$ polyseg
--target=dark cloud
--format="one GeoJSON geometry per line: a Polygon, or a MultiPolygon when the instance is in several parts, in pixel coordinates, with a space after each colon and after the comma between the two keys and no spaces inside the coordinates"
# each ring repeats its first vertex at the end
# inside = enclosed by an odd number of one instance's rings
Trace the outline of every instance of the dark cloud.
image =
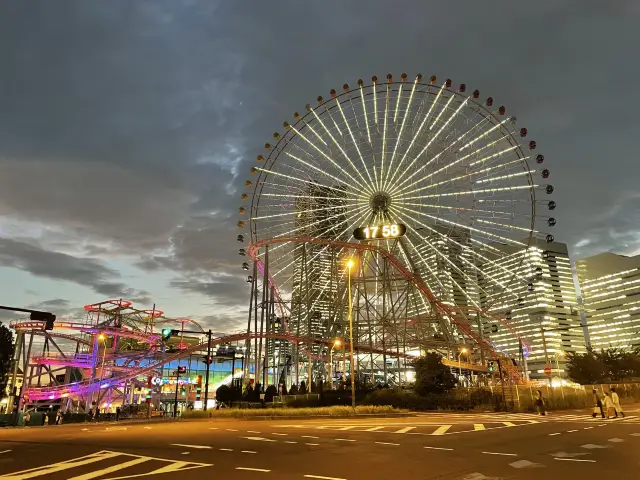
{"type": "Polygon", "coordinates": [[[48,251],[35,244],[13,239],[0,238],[0,262],[3,266],[16,268],[30,273],[34,275],[52,279],[69,281],[92,289],[97,293],[111,297],[123,296],[148,298],[148,292],[134,290],[119,282],[112,280],[119,277],[119,273],[107,267],[95,259],[75,257],[64,253],[48,251]]]}
{"type": "Polygon", "coordinates": [[[640,98],[629,90],[639,72],[635,45],[640,44],[638,0],[559,0],[552,2],[516,2],[501,0],[486,5],[470,0],[450,4],[418,1],[250,2],[180,0],[87,2],[63,1],[3,2],[0,18],[0,218],[30,222],[50,229],[38,248],[13,237],[0,240],[0,259],[4,264],[52,279],[63,279],[86,285],[103,296],[127,295],[146,301],[147,293],[131,291],[100,259],[121,255],[138,259],[136,265],[151,272],[173,271],[176,296],[187,290],[202,295],[203,303],[243,309],[247,295],[235,238],[239,197],[253,160],[274,131],[322,93],[369,76],[404,72],[449,77],[494,98],[522,121],[547,157],[558,202],[556,238],[573,246],[588,241],[594,250],[639,249],[635,214],[638,202],[628,199],[637,189],[636,133],[640,128],[640,98]],[[58,253],[71,245],[82,247],[79,257],[58,253]]]}

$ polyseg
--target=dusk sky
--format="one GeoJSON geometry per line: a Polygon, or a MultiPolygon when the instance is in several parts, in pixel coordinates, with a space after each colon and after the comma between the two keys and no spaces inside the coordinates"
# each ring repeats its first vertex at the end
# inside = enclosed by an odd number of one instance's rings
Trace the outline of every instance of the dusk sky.
{"type": "Polygon", "coordinates": [[[455,2],[354,0],[348,1],[137,0],[17,1],[0,2],[0,304],[49,309],[60,316],[77,314],[82,305],[112,298],[127,298],[140,308],[157,307],[173,317],[192,317],[217,331],[236,330],[245,320],[249,293],[236,243],[239,200],[254,159],[274,132],[316,98],[360,78],[385,77],[387,73],[447,77],[493,97],[526,127],[547,159],[557,203],[555,237],[568,244],[574,259],[605,251],[640,254],[640,157],[635,146],[640,130],[637,47],[640,43],[640,0],[541,0],[528,2],[460,0],[455,2]]]}

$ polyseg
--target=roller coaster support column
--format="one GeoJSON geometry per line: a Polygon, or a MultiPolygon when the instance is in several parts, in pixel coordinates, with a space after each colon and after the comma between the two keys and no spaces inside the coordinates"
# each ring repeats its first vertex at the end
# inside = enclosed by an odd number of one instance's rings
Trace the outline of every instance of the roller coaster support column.
{"type": "MultiPolygon", "coordinates": [[[[23,334],[21,331],[17,331],[13,357],[12,361],[11,386],[11,406],[13,407],[14,419],[15,417],[14,424],[17,425],[17,418],[20,407],[20,393],[16,386],[17,374],[19,362],[21,354],[23,340],[22,339],[23,334]]],[[[27,372],[23,372],[23,383],[27,378],[27,372]]]]}
{"type": "Polygon", "coordinates": [[[203,410],[206,411],[207,409],[209,385],[210,366],[211,352],[212,332],[210,328],[207,333],[207,356],[206,369],[205,386],[205,390],[203,410]]]}

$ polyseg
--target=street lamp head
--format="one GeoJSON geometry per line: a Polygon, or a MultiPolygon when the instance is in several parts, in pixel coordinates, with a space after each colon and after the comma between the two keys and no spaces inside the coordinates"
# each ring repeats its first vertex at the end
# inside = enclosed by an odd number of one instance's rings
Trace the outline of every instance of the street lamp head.
{"type": "Polygon", "coordinates": [[[341,344],[341,343],[340,339],[335,339],[334,342],[334,346],[340,346],[341,344]]]}
{"type": "Polygon", "coordinates": [[[101,334],[98,335],[98,339],[102,341],[106,340],[105,339],[105,335],[101,333],[101,334]]]}
{"type": "Polygon", "coordinates": [[[468,351],[468,349],[466,348],[462,348],[461,351],[461,353],[467,353],[468,351]]]}
{"type": "Polygon", "coordinates": [[[349,259],[346,264],[349,269],[351,269],[354,265],[354,263],[352,259],[349,259]]]}

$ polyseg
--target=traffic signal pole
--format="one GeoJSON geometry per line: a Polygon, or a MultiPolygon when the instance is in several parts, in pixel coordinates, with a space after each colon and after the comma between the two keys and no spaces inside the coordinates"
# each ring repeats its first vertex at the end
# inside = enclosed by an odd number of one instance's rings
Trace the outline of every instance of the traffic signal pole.
{"type": "Polygon", "coordinates": [[[205,380],[205,391],[203,409],[205,412],[207,409],[208,398],[209,382],[210,367],[211,357],[211,347],[212,331],[209,329],[207,333],[208,340],[207,347],[206,375],[205,380]]]}
{"type": "Polygon", "coordinates": [[[174,403],[173,418],[177,418],[178,398],[179,381],[180,375],[180,366],[177,367],[176,375],[175,394],[174,403]]]}

